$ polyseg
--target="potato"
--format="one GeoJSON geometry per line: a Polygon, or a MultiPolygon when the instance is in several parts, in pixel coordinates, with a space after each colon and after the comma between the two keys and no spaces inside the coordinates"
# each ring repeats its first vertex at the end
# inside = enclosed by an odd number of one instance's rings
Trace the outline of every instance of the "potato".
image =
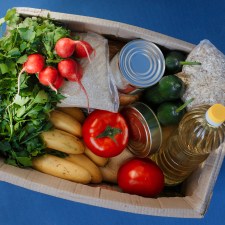
{"type": "Polygon", "coordinates": [[[60,107],[56,109],[60,111],[61,111],[71,116],[77,120],[81,123],[83,123],[85,119],[85,116],[83,112],[80,108],[74,107],[60,107]]]}
{"type": "Polygon", "coordinates": [[[117,174],[120,167],[125,161],[135,156],[127,149],[124,149],[122,153],[114,157],[110,158],[108,163],[103,167],[100,167],[101,172],[103,177],[103,181],[105,181],[113,183],[117,183],[117,174]]]}
{"type": "MultiPolygon", "coordinates": [[[[103,177],[103,181],[109,182],[112,183],[117,184],[117,174],[118,170],[116,169],[111,168],[107,167],[100,167],[100,171],[101,171],[103,177]]],[[[110,161],[109,162],[110,164],[110,161]]]]}
{"type": "Polygon", "coordinates": [[[108,160],[108,158],[101,157],[95,154],[89,149],[88,150],[87,146],[85,146],[85,150],[84,151],[85,155],[89,157],[95,164],[101,167],[101,166],[105,166],[107,164],[108,160]]]}
{"type": "Polygon", "coordinates": [[[100,170],[96,164],[85,155],[84,154],[80,154],[74,155],[70,154],[69,156],[65,157],[65,159],[78,165],[86,169],[91,175],[92,179],[91,178],[91,183],[101,183],[102,181],[102,175],[100,170]]]}
{"type": "Polygon", "coordinates": [[[125,94],[119,93],[119,96],[120,106],[126,106],[135,102],[138,101],[141,95],[141,93],[133,94],[125,94]]]}
{"type": "Polygon", "coordinates": [[[55,128],[65,131],[69,133],[78,137],[82,137],[82,126],[80,122],[71,116],[63,112],[56,110],[55,110],[50,113],[50,120],[55,128]]]}
{"type": "Polygon", "coordinates": [[[86,184],[90,183],[91,179],[91,175],[87,170],[82,167],[63,158],[47,154],[46,155],[36,158],[33,161],[33,168],[44,173],[64,179],[72,181],[79,183],[86,184]]]}
{"type": "Polygon", "coordinates": [[[69,154],[80,154],[84,152],[84,145],[82,141],[80,139],[73,135],[61,130],[55,129],[50,130],[45,132],[42,132],[41,135],[46,146],[48,148],[56,150],[69,154]]]}

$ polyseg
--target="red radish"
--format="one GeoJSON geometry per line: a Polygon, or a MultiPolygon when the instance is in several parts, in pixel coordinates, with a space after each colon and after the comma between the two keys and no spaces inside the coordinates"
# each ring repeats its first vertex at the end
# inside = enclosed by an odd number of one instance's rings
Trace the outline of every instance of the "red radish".
{"type": "Polygon", "coordinates": [[[75,81],[75,82],[81,79],[83,75],[83,71],[79,71],[80,64],[78,62],[71,58],[70,58],[62,60],[58,64],[58,70],[62,77],[66,78],[71,81],[75,81]]]}
{"type": "Polygon", "coordinates": [[[83,40],[73,40],[69,38],[62,38],[57,41],[55,46],[55,50],[58,56],[59,56],[62,58],[67,58],[71,56],[75,51],[75,56],[79,58],[88,58],[91,63],[90,56],[94,50],[91,45],[87,42],[83,40]]]}
{"type": "Polygon", "coordinates": [[[23,70],[27,72],[29,74],[34,74],[40,72],[43,68],[45,64],[45,62],[44,58],[41,54],[35,53],[33,54],[32,54],[27,57],[27,61],[23,64],[23,70]]]}
{"type": "Polygon", "coordinates": [[[83,70],[80,64],[74,60],[70,58],[63,60],[58,63],[58,70],[62,77],[66,78],[70,81],[75,82],[79,83],[78,84],[84,92],[86,96],[87,100],[88,112],[89,110],[89,100],[88,95],[86,91],[86,90],[81,82],[81,81],[83,74],[83,70]]]}
{"type": "MultiPolygon", "coordinates": [[[[93,51],[93,49],[91,45],[87,42],[83,40],[81,41],[76,41],[75,44],[75,57],[80,58],[89,58],[93,51]]],[[[90,59],[89,60],[90,62],[90,59]]]]}
{"type": "Polygon", "coordinates": [[[55,46],[55,50],[58,56],[60,56],[62,58],[67,58],[71,56],[74,52],[75,48],[75,44],[74,40],[73,40],[69,38],[62,38],[57,41],[55,46]]]}
{"type": "Polygon", "coordinates": [[[56,92],[57,92],[57,90],[53,85],[56,81],[58,77],[58,73],[57,69],[52,66],[48,66],[42,70],[39,74],[38,76],[39,80],[40,83],[46,86],[48,86],[53,90],[56,92]]]}
{"type": "MultiPolygon", "coordinates": [[[[20,81],[21,75],[25,72],[27,72],[29,74],[33,74],[38,73],[43,69],[45,65],[45,61],[44,57],[41,54],[35,53],[34,54],[30,54],[27,58],[26,62],[23,64],[23,68],[22,69],[18,75],[18,86],[17,95],[20,95],[20,81]]],[[[14,101],[10,104],[6,107],[8,107],[14,104],[15,100],[14,98],[14,101]]]]}
{"type": "Polygon", "coordinates": [[[58,76],[56,80],[53,84],[53,86],[57,89],[58,89],[62,86],[64,82],[64,79],[59,73],[58,76]]]}
{"type": "Polygon", "coordinates": [[[40,54],[36,53],[32,54],[30,54],[27,58],[26,62],[23,64],[23,68],[18,75],[18,90],[17,94],[19,95],[20,91],[20,78],[23,72],[27,72],[29,74],[34,74],[39,72],[43,69],[45,65],[45,61],[44,57],[40,54]]]}

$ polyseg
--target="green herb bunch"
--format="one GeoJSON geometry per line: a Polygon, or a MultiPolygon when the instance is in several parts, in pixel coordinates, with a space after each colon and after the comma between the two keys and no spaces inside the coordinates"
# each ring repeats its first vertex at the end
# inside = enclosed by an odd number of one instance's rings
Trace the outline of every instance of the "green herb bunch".
{"type": "Polygon", "coordinates": [[[54,52],[54,47],[57,40],[63,37],[70,37],[70,30],[48,18],[31,17],[23,18],[19,16],[15,9],[10,9],[4,18],[7,27],[7,32],[0,40],[0,154],[5,157],[6,163],[17,166],[24,167],[32,165],[32,158],[45,153],[45,147],[39,135],[42,132],[50,129],[52,125],[49,121],[49,113],[53,110],[63,97],[60,93],[56,93],[49,88],[41,85],[38,80],[36,75],[30,75],[23,73],[21,77],[20,95],[17,94],[18,88],[18,75],[22,68],[23,63],[26,61],[28,55],[37,52],[44,56],[47,64],[53,65],[60,60],[54,52]]]}

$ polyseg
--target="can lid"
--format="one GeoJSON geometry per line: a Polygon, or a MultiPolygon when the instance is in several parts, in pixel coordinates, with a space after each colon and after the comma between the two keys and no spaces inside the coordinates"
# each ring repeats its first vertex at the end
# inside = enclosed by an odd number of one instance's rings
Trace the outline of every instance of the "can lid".
{"type": "Polygon", "coordinates": [[[126,80],[131,84],[137,87],[143,88],[151,86],[155,84],[160,80],[164,73],[165,69],[165,59],[160,49],[153,43],[149,41],[139,39],[135,40],[129,42],[124,46],[120,52],[119,57],[119,64],[120,70],[126,80]]]}
{"type": "Polygon", "coordinates": [[[216,127],[220,126],[225,120],[225,106],[224,106],[221,104],[216,104],[212,105],[207,111],[206,116],[207,121],[212,125],[216,127]]]}
{"type": "Polygon", "coordinates": [[[142,158],[154,153],[160,148],[162,141],[162,134],[161,127],[154,112],[146,105],[140,102],[137,102],[133,104],[122,108],[121,113],[125,119],[128,125],[129,133],[129,140],[127,148],[135,155],[142,158]]]}

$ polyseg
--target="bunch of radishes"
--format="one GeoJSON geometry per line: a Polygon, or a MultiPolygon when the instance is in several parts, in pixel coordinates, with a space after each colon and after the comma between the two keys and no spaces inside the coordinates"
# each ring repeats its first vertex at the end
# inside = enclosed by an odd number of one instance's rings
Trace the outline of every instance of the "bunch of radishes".
{"type": "MultiPolygon", "coordinates": [[[[38,74],[38,78],[40,83],[46,86],[49,86],[52,90],[57,91],[62,85],[65,79],[73,82],[77,82],[80,86],[84,92],[87,98],[88,106],[89,109],[89,101],[87,93],[81,82],[83,74],[83,69],[79,62],[75,58],[88,58],[89,61],[91,61],[90,56],[94,51],[91,45],[87,42],[83,40],[73,40],[69,38],[65,37],[60,39],[56,42],[55,49],[56,54],[63,59],[57,64],[57,68],[53,66],[45,66],[45,58],[40,53],[36,53],[29,55],[26,61],[23,65],[23,68],[20,73],[19,76],[24,72],[26,72],[29,74],[38,74]]],[[[18,94],[20,88],[18,84],[18,94]]]]}

